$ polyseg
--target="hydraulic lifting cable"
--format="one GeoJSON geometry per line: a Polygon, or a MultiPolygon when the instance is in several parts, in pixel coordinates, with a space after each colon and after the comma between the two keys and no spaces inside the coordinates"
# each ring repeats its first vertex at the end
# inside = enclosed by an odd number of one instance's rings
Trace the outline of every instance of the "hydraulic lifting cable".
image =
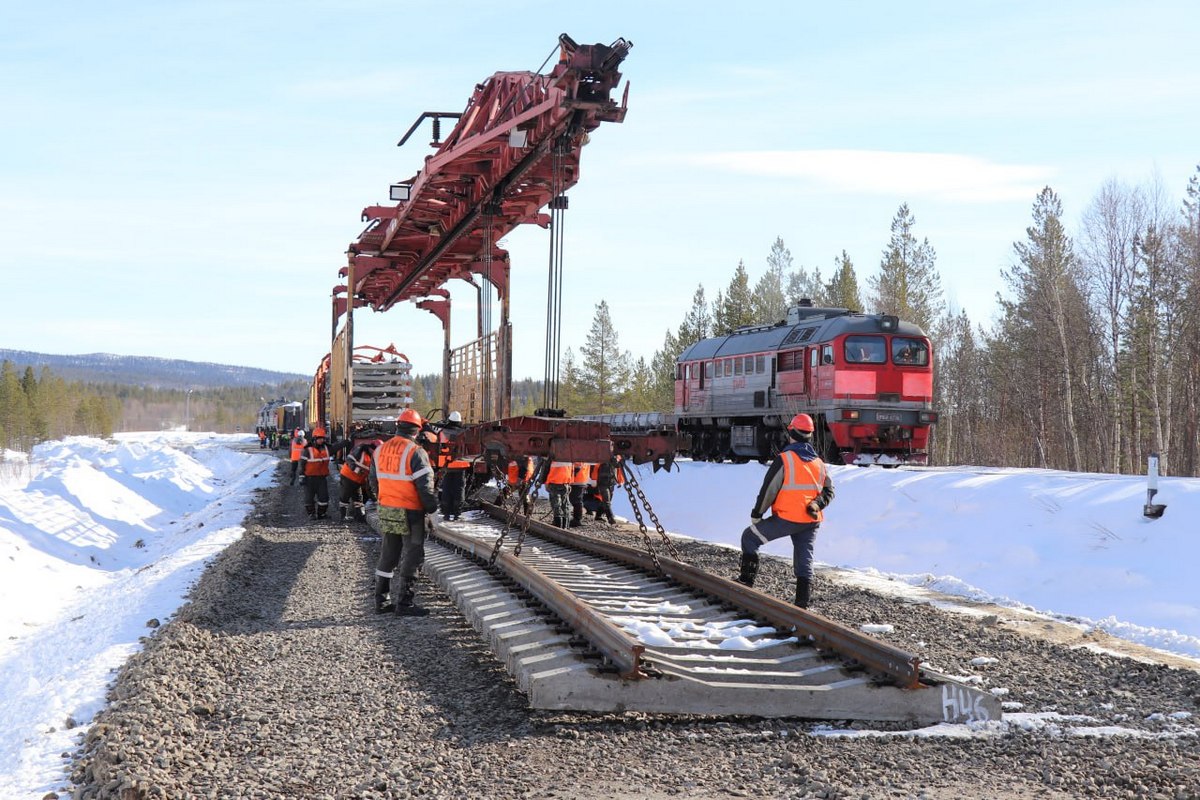
{"type": "Polygon", "coordinates": [[[482,385],[481,420],[493,420],[493,391],[494,349],[492,345],[492,273],[495,202],[490,202],[485,208],[483,219],[483,242],[482,257],[484,276],[481,285],[479,310],[481,334],[480,344],[481,374],[482,385]]]}
{"type": "Polygon", "coordinates": [[[568,137],[564,135],[554,144],[551,157],[550,246],[548,272],[545,366],[543,408],[558,409],[559,397],[563,261],[564,227],[564,212],[567,207],[567,198],[563,191],[563,158],[569,147],[568,137]]]}

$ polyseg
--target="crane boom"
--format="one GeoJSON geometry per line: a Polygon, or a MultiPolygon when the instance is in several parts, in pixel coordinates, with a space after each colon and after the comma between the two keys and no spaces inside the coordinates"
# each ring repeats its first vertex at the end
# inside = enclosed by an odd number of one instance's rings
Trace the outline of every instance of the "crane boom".
{"type": "Polygon", "coordinates": [[[610,45],[578,45],[564,34],[560,38],[559,61],[549,73],[499,72],[478,85],[456,125],[415,176],[400,185],[408,188],[408,199],[391,206],[369,206],[362,212],[367,226],[348,250],[349,264],[342,274],[354,276],[348,294],[376,311],[385,311],[401,301],[425,299],[449,280],[479,274],[503,289],[504,278],[490,264],[507,264],[507,254],[495,243],[521,223],[548,224],[548,217],[538,211],[578,181],[580,152],[590,132],[604,122],[621,122],[625,117],[628,87],[619,104],[609,96],[621,78],[618,68],[632,45],[622,38],[610,45]]]}

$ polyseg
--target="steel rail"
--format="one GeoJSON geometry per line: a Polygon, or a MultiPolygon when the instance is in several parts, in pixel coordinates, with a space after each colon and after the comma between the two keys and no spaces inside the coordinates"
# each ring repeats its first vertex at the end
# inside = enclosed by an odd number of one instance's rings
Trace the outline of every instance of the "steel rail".
{"type": "MultiPolygon", "coordinates": [[[[892,678],[902,689],[922,688],[919,657],[810,611],[795,606],[729,579],[713,575],[693,566],[659,554],[656,569],[654,557],[642,550],[559,528],[530,518],[528,529],[548,539],[652,572],[660,572],[666,578],[702,591],[758,616],[778,628],[809,637],[815,645],[831,650],[868,668],[892,678]]],[[[504,520],[508,517],[503,508],[480,500],[479,506],[496,519],[504,520]]]]}
{"type": "MultiPolygon", "coordinates": [[[[647,677],[640,666],[645,647],[602,614],[594,609],[556,581],[510,552],[502,552],[497,555],[496,564],[585,638],[616,666],[622,678],[635,679],[647,677]]],[[[433,535],[445,543],[486,561],[491,556],[492,544],[473,537],[435,526],[433,535]]]]}

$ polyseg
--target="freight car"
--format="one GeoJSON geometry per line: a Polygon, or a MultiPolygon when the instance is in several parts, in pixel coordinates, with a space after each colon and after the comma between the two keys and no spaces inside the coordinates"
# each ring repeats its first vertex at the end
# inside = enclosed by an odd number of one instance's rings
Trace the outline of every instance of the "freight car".
{"type": "Polygon", "coordinates": [[[335,338],[334,347],[323,359],[316,372],[310,388],[307,419],[310,429],[319,425],[329,427],[333,442],[350,436],[357,430],[391,430],[399,413],[412,405],[411,362],[391,344],[386,349],[364,344],[354,347],[350,359],[346,358],[344,332],[335,338]]]}
{"type": "Polygon", "coordinates": [[[797,412],[809,413],[816,425],[815,445],[826,462],[841,464],[927,464],[930,428],[938,419],[933,407],[933,357],[930,339],[918,326],[892,315],[858,313],[845,308],[814,307],[809,301],[789,309],[786,319],[773,325],[743,327],[728,335],[700,340],[686,349],[676,361],[674,426],[691,439],[691,457],[704,460],[766,460],[786,444],[786,424],[797,412]]]}

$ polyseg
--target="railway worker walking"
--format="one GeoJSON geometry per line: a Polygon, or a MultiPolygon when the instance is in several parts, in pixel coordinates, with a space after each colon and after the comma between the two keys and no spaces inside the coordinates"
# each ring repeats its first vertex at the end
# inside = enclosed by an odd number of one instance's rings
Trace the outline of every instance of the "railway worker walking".
{"type": "Polygon", "coordinates": [[[291,477],[290,484],[295,485],[301,453],[307,443],[303,431],[298,428],[294,433],[291,442],[290,452],[291,468],[291,477]]]}
{"type": "Polygon", "coordinates": [[[570,512],[569,491],[574,472],[572,462],[557,461],[550,457],[543,459],[532,484],[546,486],[553,517],[553,525],[562,528],[567,527],[570,512]]]}
{"type": "Polygon", "coordinates": [[[326,442],[326,431],[320,427],[313,429],[313,441],[311,446],[302,447],[297,462],[304,492],[304,508],[309,517],[317,519],[326,518],[329,502],[329,489],[328,480],[331,460],[326,442]]]}
{"type": "Polygon", "coordinates": [[[428,610],[414,604],[413,584],[418,567],[423,562],[426,514],[436,511],[438,506],[433,468],[426,450],[416,440],[422,431],[423,419],[414,409],[405,409],[397,418],[397,435],[380,445],[370,469],[369,482],[378,499],[380,524],[383,536],[381,551],[376,567],[375,608],[377,613],[391,611],[400,616],[424,616],[428,610]],[[389,590],[392,602],[388,602],[389,590]]]}
{"type": "Polygon", "coordinates": [[[471,462],[453,455],[453,441],[463,433],[461,413],[453,410],[444,424],[439,435],[439,467],[443,469],[440,476],[439,497],[443,520],[457,520],[461,512],[467,473],[471,462]]]}
{"type": "Polygon", "coordinates": [[[792,441],[774,459],[768,469],[751,515],[751,525],[743,531],[741,542],[742,552],[738,582],[752,587],[759,568],[759,548],[766,543],[789,535],[794,543],[793,566],[796,581],[795,605],[806,609],[810,600],[814,543],[818,527],[823,519],[823,510],[833,499],[834,489],[825,464],[818,456],[811,443],[814,429],[813,421],[808,414],[797,414],[788,425],[788,434],[792,441]],[[768,509],[772,511],[772,516],[762,519],[768,509]]]}
{"type": "Polygon", "coordinates": [[[364,507],[369,491],[367,483],[376,442],[372,440],[366,440],[355,445],[343,456],[343,463],[339,471],[339,520],[345,521],[347,517],[360,521],[364,520],[364,507]]]}

